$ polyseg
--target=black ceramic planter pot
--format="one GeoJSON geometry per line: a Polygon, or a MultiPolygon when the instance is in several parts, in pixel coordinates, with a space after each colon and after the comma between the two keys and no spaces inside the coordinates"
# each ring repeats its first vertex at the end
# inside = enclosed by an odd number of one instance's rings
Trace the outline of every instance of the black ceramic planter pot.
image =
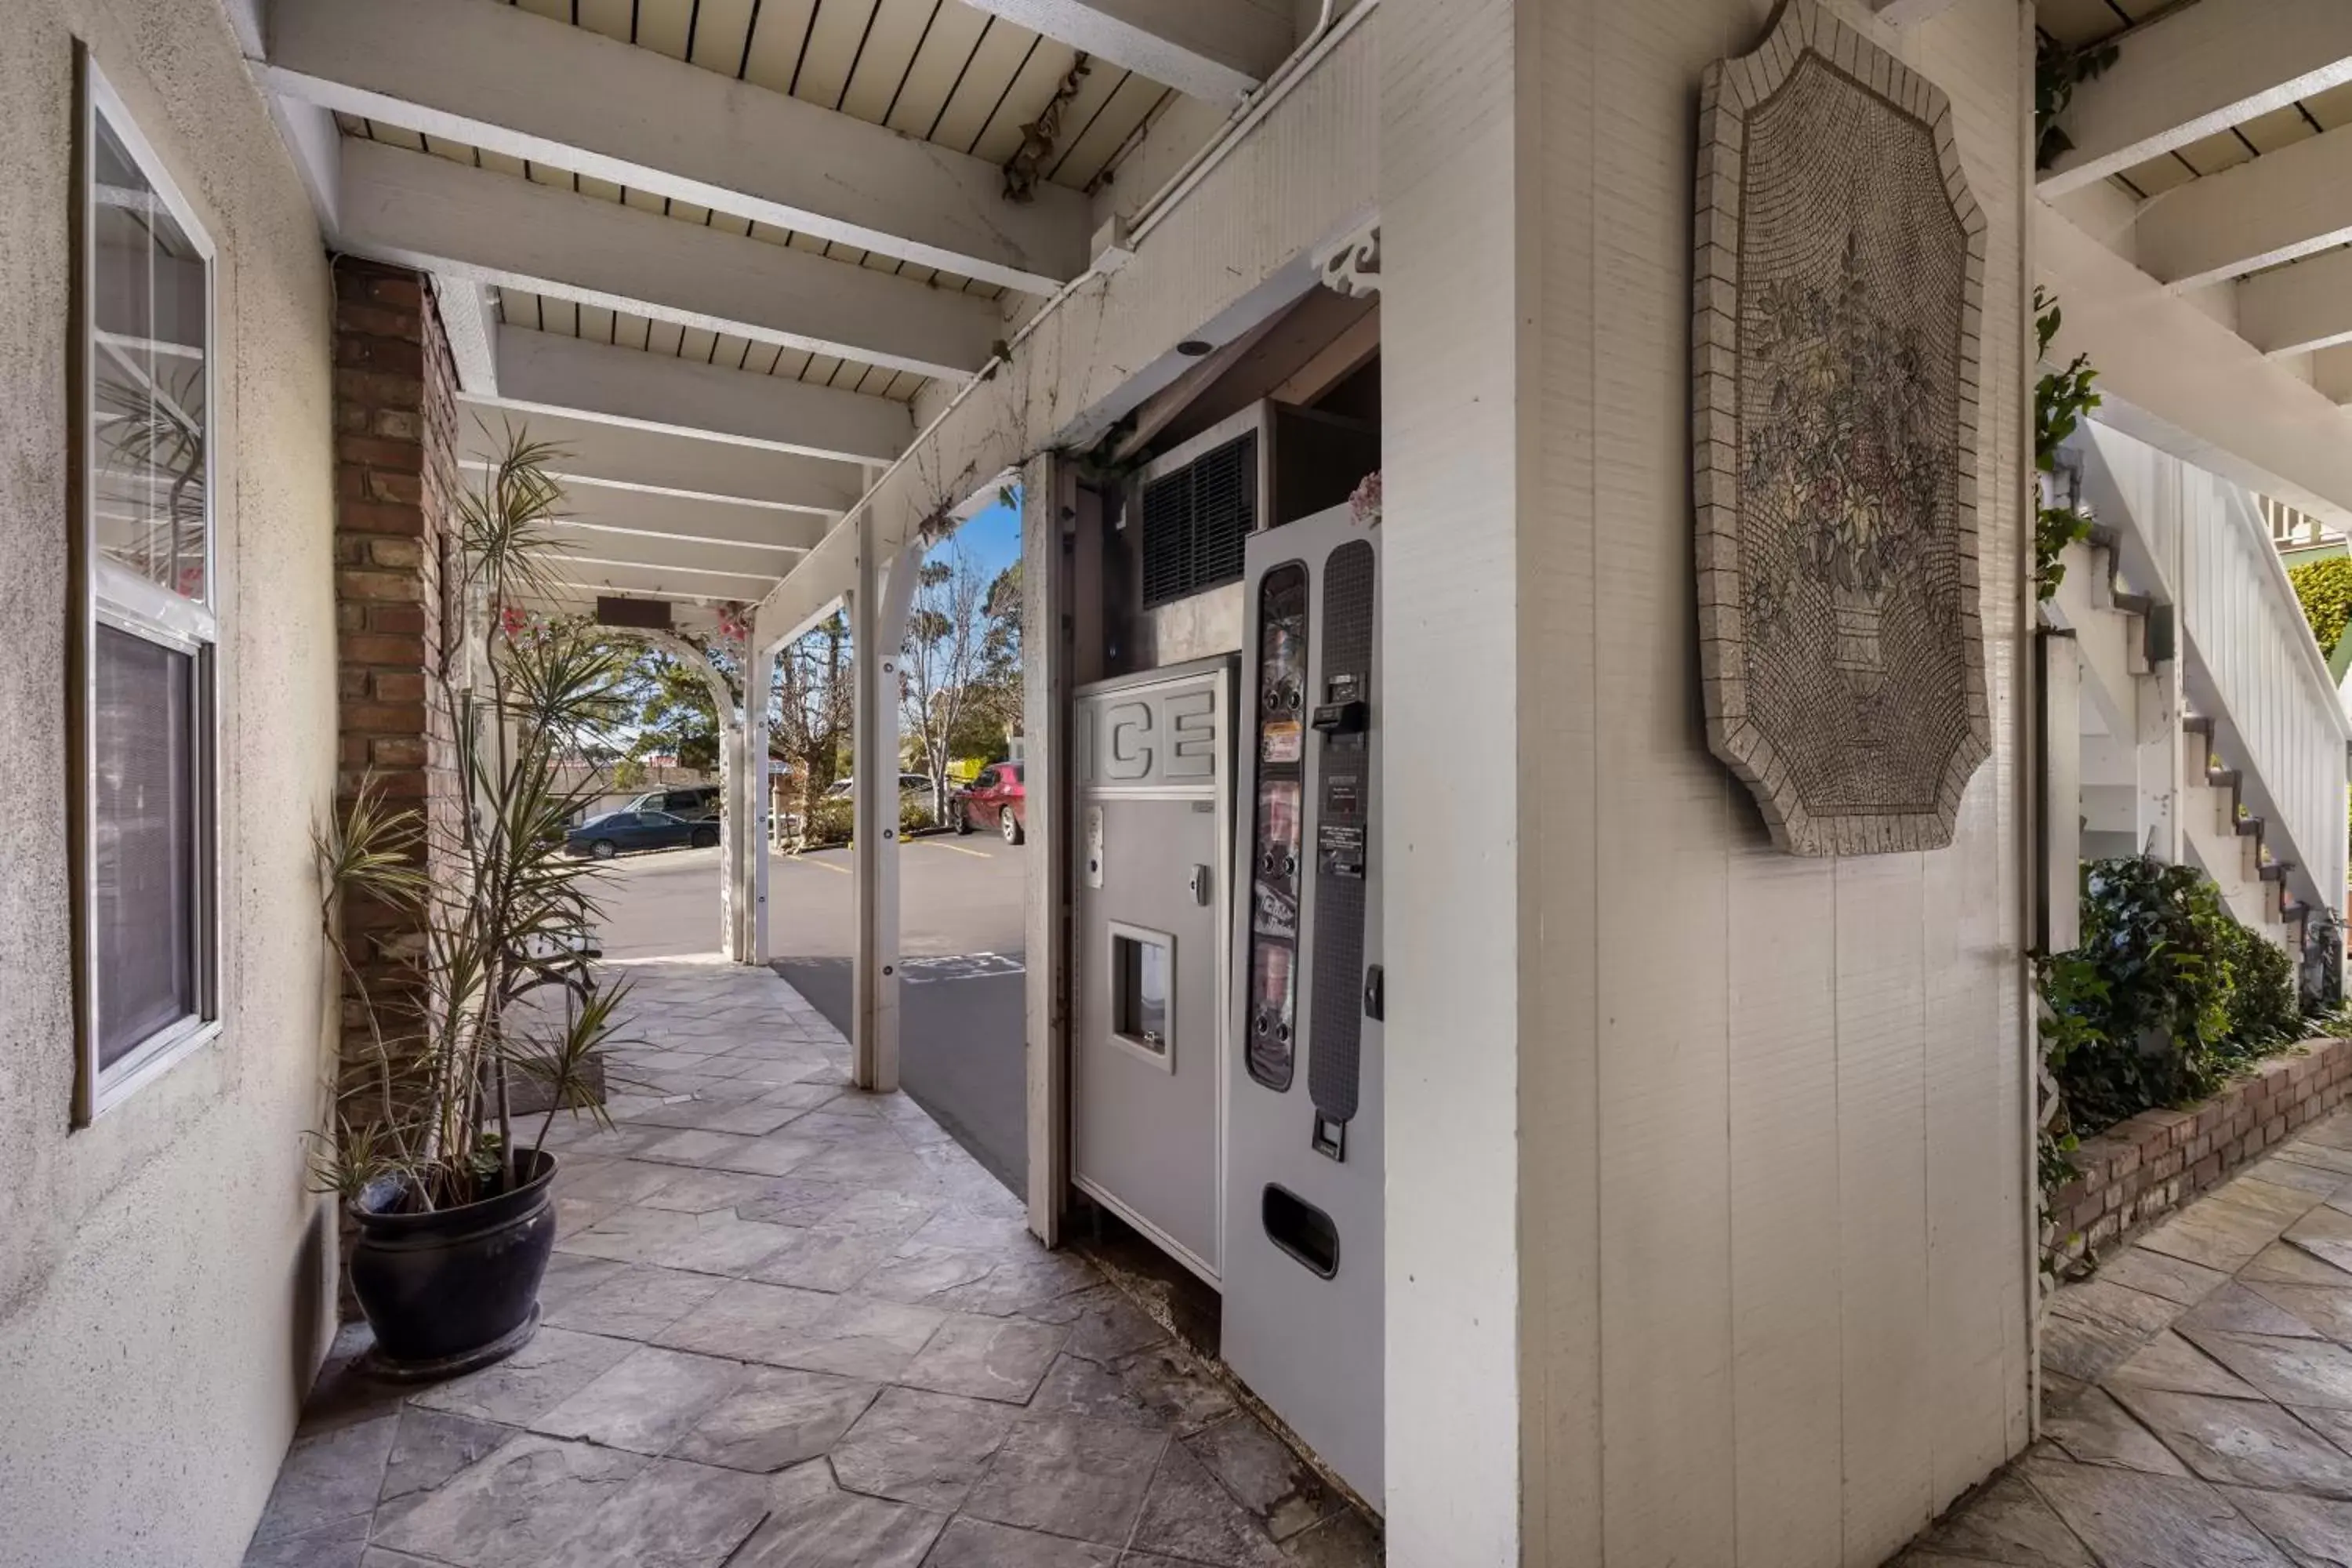
{"type": "Polygon", "coordinates": [[[549,1187],[557,1164],[552,1154],[525,1151],[518,1155],[518,1184],[513,1189],[471,1205],[429,1212],[395,1212],[402,1192],[391,1178],[365,1189],[353,1209],[359,1235],[349,1266],[352,1289],[374,1335],[370,1366],[383,1376],[417,1380],[454,1375],[501,1359],[527,1342],[538,1326],[538,1292],[555,1238],[556,1220],[549,1187]]]}

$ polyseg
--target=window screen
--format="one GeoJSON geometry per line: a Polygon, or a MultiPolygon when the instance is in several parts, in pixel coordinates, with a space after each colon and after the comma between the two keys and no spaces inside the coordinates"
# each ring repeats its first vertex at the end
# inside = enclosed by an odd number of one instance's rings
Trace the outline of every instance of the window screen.
{"type": "Polygon", "coordinates": [[[1143,606],[1150,608],[1243,577],[1246,536],[1255,529],[1257,480],[1256,434],[1252,431],[1213,449],[1182,468],[1147,482],[1141,489],[1143,606]]]}
{"type": "Polygon", "coordinates": [[[195,934],[198,920],[196,784],[200,759],[194,725],[199,710],[196,658],[103,624],[97,628],[91,794],[93,823],[90,884],[99,1065],[110,1068],[154,1033],[198,1010],[195,934]]]}

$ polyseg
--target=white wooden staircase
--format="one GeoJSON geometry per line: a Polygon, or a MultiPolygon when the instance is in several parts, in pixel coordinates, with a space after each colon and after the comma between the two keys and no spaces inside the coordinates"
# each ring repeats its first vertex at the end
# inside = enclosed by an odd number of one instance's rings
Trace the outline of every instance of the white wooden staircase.
{"type": "Polygon", "coordinates": [[[2109,426],[2089,423],[2069,445],[2096,524],[2090,538],[2063,552],[2064,578],[2043,609],[2046,623],[2071,635],[2079,673],[2079,800],[2084,856],[2145,852],[2199,866],[2241,921],[2298,955],[2315,907],[2345,908],[2347,747],[2352,730],[2270,540],[2257,496],[2109,426]]]}

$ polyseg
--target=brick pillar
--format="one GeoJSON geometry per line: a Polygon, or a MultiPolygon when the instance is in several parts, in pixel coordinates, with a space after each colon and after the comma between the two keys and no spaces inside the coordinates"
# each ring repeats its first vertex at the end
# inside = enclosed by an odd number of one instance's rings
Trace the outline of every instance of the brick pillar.
{"type": "MultiPolygon", "coordinates": [[[[424,274],[345,257],[335,260],[337,488],[335,550],[339,674],[339,806],[372,776],[388,805],[424,807],[436,841],[454,822],[459,796],[452,727],[441,686],[444,564],[454,542],[458,485],[455,371],[424,274]]],[[[378,999],[406,978],[401,955],[415,949],[414,916],[356,899],[344,910],[345,944],[378,999]]],[[[346,1060],[365,1037],[354,1003],[346,998],[346,1060]]]]}

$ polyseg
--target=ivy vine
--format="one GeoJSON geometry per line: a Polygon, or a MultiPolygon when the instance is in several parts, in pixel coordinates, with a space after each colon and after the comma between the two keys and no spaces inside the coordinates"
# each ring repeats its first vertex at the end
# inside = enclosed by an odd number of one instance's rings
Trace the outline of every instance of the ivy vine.
{"type": "MultiPolygon", "coordinates": [[[[2063,369],[2046,370],[2037,379],[2035,397],[2036,464],[2039,473],[2055,476],[2060,449],[2087,415],[2101,405],[2102,397],[2092,386],[2097,374],[2080,353],[2063,369]]],[[[2064,569],[2060,558],[2066,546],[2089,536],[2092,518],[2074,507],[2053,507],[2037,501],[2035,531],[2037,593],[2039,600],[2050,600],[2063,581],[2064,569]]],[[[2058,302],[2038,285],[2034,296],[2037,361],[2045,360],[2063,320],[2058,302]]]]}
{"type": "Polygon", "coordinates": [[[2036,53],[2035,162],[2036,171],[2045,171],[2075,144],[2058,123],[2079,83],[2096,79],[2117,61],[2120,47],[2112,41],[2071,49],[2045,38],[2039,43],[2036,53]]]}

